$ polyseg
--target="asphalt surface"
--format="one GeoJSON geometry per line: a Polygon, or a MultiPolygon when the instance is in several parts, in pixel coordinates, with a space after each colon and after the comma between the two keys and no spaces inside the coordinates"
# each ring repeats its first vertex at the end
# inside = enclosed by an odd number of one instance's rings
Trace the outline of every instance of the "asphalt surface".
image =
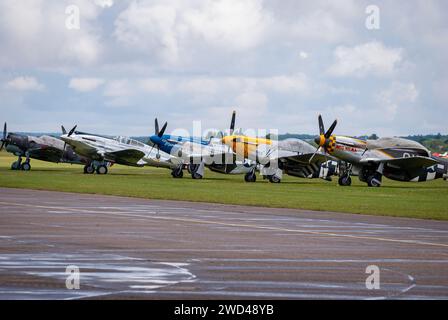
{"type": "Polygon", "coordinates": [[[118,298],[133,299],[448,299],[448,222],[343,214],[339,213],[152,200],[0,188],[0,299],[114,299],[118,298]],[[77,266],[80,271],[80,290],[66,289],[66,266],[77,266]],[[366,289],[366,267],[376,265],[380,272],[380,289],[366,289]]]}

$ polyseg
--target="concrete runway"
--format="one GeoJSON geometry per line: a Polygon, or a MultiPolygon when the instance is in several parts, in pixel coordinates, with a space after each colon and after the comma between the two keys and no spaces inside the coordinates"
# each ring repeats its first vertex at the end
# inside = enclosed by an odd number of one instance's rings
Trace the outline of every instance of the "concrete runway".
{"type": "Polygon", "coordinates": [[[110,299],[120,298],[145,299],[448,299],[448,222],[416,220],[322,212],[136,199],[117,197],[0,188],[0,299],[68,299],[87,298],[110,299]],[[66,268],[69,264],[80,267],[80,290],[66,290],[66,268]],[[366,289],[366,268],[371,264],[380,268],[380,290],[366,289]]]}

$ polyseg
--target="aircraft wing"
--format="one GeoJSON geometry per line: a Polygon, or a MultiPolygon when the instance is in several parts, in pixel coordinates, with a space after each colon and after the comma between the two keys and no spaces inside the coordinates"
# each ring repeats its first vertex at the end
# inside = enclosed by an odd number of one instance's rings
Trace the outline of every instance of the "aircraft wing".
{"type": "Polygon", "coordinates": [[[290,161],[293,161],[298,162],[304,164],[312,164],[310,163],[320,164],[330,160],[336,160],[331,156],[327,155],[327,156],[323,154],[317,153],[313,156],[313,153],[305,153],[307,154],[303,154],[290,157],[286,158],[290,161]]]}
{"type": "Polygon", "coordinates": [[[40,145],[33,148],[31,148],[27,150],[29,153],[30,157],[34,157],[40,159],[54,162],[58,162],[61,159],[62,155],[62,150],[59,149],[55,147],[44,145],[40,145]]]}
{"type": "Polygon", "coordinates": [[[313,153],[309,153],[299,154],[296,152],[287,151],[283,150],[279,150],[276,152],[269,156],[271,160],[277,160],[294,164],[294,163],[303,165],[316,164],[320,165],[320,164],[325,162],[329,160],[336,160],[331,156],[322,154],[317,152],[313,157],[313,153]]]}
{"type": "Polygon", "coordinates": [[[122,150],[113,152],[107,152],[103,155],[105,160],[108,161],[124,164],[132,164],[136,165],[145,155],[145,153],[141,151],[134,149],[124,149],[126,150],[122,150]]]}
{"type": "Polygon", "coordinates": [[[415,157],[409,157],[390,159],[382,159],[370,158],[362,159],[360,163],[367,163],[372,162],[379,163],[383,163],[387,164],[392,167],[397,167],[403,169],[409,169],[429,167],[440,163],[434,159],[426,157],[417,156],[415,157]]]}
{"type": "Polygon", "coordinates": [[[225,155],[233,156],[233,152],[226,146],[220,145],[221,146],[200,145],[195,143],[191,143],[187,142],[182,147],[182,158],[185,160],[193,161],[196,163],[200,163],[202,159],[212,159],[210,160],[216,159],[225,155]]]}

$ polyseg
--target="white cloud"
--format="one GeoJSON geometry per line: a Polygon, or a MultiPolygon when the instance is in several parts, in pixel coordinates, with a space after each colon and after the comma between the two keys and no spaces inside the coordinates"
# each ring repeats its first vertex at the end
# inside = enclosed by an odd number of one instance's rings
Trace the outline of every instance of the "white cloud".
{"type": "Polygon", "coordinates": [[[13,79],[6,83],[6,88],[11,89],[22,91],[40,91],[44,90],[45,86],[39,82],[36,78],[28,76],[20,76],[22,77],[17,77],[13,79]]]}
{"type": "Polygon", "coordinates": [[[103,8],[108,8],[113,6],[114,2],[113,0],[94,0],[94,3],[99,6],[103,8]]]}
{"type": "Polygon", "coordinates": [[[87,92],[95,90],[105,82],[104,79],[96,78],[71,78],[69,84],[69,88],[73,89],[80,92],[87,92]]]}
{"type": "MultiPolygon", "coordinates": [[[[393,82],[390,87],[379,92],[375,97],[378,105],[377,107],[384,120],[389,121],[394,119],[398,113],[399,109],[403,104],[406,109],[406,104],[414,103],[418,99],[419,93],[414,83],[407,83],[393,82]]],[[[402,111],[406,113],[406,110],[402,111]]]]}
{"type": "Polygon", "coordinates": [[[150,93],[165,93],[169,91],[170,85],[168,80],[167,79],[155,78],[147,78],[139,81],[139,86],[142,90],[142,91],[150,93]]]}
{"type": "Polygon", "coordinates": [[[328,73],[333,76],[340,77],[353,77],[362,78],[370,75],[383,76],[391,75],[396,70],[398,65],[403,59],[403,49],[399,48],[386,48],[381,42],[373,41],[353,47],[338,46],[334,52],[335,63],[329,68],[328,73]]]}
{"type": "Polygon", "coordinates": [[[302,59],[307,59],[309,55],[308,53],[304,51],[300,51],[299,53],[299,57],[302,59]]]}
{"type": "Polygon", "coordinates": [[[110,81],[104,91],[104,95],[108,97],[119,97],[128,96],[132,95],[133,92],[132,87],[128,79],[123,79],[121,80],[116,80],[110,81]]]}
{"type": "Polygon", "coordinates": [[[257,46],[263,39],[264,34],[269,26],[273,22],[271,16],[264,10],[262,1],[258,0],[248,0],[244,1],[234,0],[220,0],[216,1],[208,0],[203,2],[203,5],[197,8],[193,8],[185,12],[184,20],[193,33],[200,35],[207,43],[225,50],[243,50],[257,46]]]}
{"type": "Polygon", "coordinates": [[[0,58],[0,66],[9,68],[14,66],[40,68],[58,68],[90,65],[97,61],[102,52],[101,37],[96,27],[98,16],[102,9],[89,0],[74,0],[69,3],[62,1],[44,1],[40,0],[28,1],[20,1],[6,0],[0,2],[0,41],[2,45],[2,54],[0,58]],[[67,30],[65,22],[68,16],[65,12],[67,4],[76,5],[80,10],[81,26],[80,30],[67,30]]]}
{"type": "Polygon", "coordinates": [[[165,63],[176,64],[188,59],[189,54],[198,47],[205,47],[228,51],[242,51],[257,46],[262,40],[271,20],[269,15],[264,11],[261,0],[249,0],[245,1],[231,0],[207,0],[190,2],[180,1],[146,1],[132,2],[127,9],[120,13],[115,22],[115,30],[114,34],[117,40],[128,48],[138,49],[158,58],[165,63]]]}

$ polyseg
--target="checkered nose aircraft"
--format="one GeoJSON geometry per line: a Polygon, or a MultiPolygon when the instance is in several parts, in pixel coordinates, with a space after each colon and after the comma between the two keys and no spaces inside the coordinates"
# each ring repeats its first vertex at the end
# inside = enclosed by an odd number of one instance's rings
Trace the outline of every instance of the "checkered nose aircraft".
{"type": "MultiPolygon", "coordinates": [[[[407,139],[392,137],[381,138],[377,140],[363,140],[352,137],[328,134],[324,133],[324,125],[321,115],[318,116],[320,134],[315,138],[315,142],[319,145],[319,149],[323,150],[327,153],[339,159],[338,167],[339,175],[339,185],[346,186],[351,185],[351,175],[359,176],[360,181],[365,182],[371,187],[377,187],[381,186],[383,176],[393,180],[401,181],[418,182],[427,181],[442,178],[446,180],[448,169],[448,160],[438,157],[436,157],[420,143],[407,139]]],[[[330,129],[334,130],[335,124],[330,129]]]]}

